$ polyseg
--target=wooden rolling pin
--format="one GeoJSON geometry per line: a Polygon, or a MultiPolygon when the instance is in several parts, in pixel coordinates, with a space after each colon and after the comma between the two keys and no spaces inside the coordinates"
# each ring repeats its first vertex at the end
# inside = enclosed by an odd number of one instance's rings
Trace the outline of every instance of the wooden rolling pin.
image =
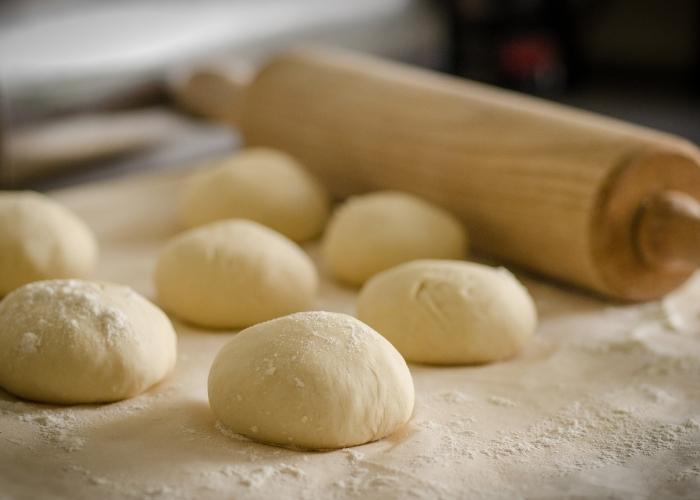
{"type": "Polygon", "coordinates": [[[282,148],[299,158],[339,197],[379,189],[398,189],[418,194],[453,211],[465,220],[475,247],[489,255],[621,300],[644,300],[658,297],[680,285],[700,262],[700,153],[695,146],[679,138],[623,122],[449,76],[345,52],[308,49],[283,54],[264,66],[247,88],[223,74],[214,83],[227,92],[244,92],[243,109],[230,109],[229,119],[238,123],[248,144],[282,148]]]}

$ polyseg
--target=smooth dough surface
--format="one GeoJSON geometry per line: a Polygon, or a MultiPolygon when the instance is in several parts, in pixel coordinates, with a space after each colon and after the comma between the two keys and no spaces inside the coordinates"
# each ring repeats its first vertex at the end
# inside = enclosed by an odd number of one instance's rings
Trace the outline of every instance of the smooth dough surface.
{"type": "Polygon", "coordinates": [[[31,192],[0,192],[0,297],[29,282],[59,278],[85,278],[94,270],[97,258],[97,244],[93,233],[80,219],[67,209],[42,194],[31,192]]]}
{"type": "Polygon", "coordinates": [[[266,148],[248,148],[220,162],[211,169],[195,174],[184,194],[183,217],[186,226],[192,227],[223,219],[236,218],[250,219],[278,231],[294,241],[308,240],[321,233],[329,214],[329,196],[317,180],[295,159],[283,152],[266,148]]]}
{"type": "Polygon", "coordinates": [[[536,309],[528,292],[508,270],[469,262],[453,261],[421,260],[404,264],[379,274],[366,283],[359,295],[357,307],[358,317],[387,338],[408,361],[433,364],[467,364],[489,362],[513,357],[534,333],[537,321],[536,309]]]}
{"type": "Polygon", "coordinates": [[[110,402],[135,396],[163,379],[174,367],[176,356],[176,335],[168,318],[162,311],[128,287],[109,283],[74,280],[51,280],[30,283],[9,294],[0,304],[0,385],[9,392],[26,399],[50,403],[68,404],[110,402]]]}
{"type": "Polygon", "coordinates": [[[323,238],[322,254],[326,266],[333,276],[346,283],[360,285],[377,273],[407,261],[429,258],[442,259],[460,259],[467,255],[467,233],[456,217],[444,210],[410,194],[390,191],[382,191],[350,198],[333,213],[323,238]]]}
{"type": "Polygon", "coordinates": [[[239,333],[221,349],[211,368],[209,376],[209,402],[214,413],[225,426],[252,439],[282,446],[312,449],[331,449],[357,445],[383,438],[395,431],[410,419],[414,404],[414,388],[411,375],[403,358],[389,342],[365,324],[348,315],[317,311],[294,314],[256,325],[239,333]]]}
{"type": "Polygon", "coordinates": [[[235,219],[217,222],[187,231],[171,240],[161,252],[156,267],[155,282],[159,300],[164,307],[186,321],[207,327],[222,328],[244,327],[290,313],[308,309],[314,300],[318,287],[318,276],[313,263],[300,247],[277,232],[249,220],[235,219]]]}

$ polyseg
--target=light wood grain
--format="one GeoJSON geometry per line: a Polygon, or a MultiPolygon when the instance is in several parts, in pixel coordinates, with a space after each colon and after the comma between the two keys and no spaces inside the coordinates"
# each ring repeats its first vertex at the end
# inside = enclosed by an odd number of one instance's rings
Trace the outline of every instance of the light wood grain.
{"type": "Polygon", "coordinates": [[[631,229],[643,202],[656,190],[672,188],[700,198],[700,173],[697,148],[680,138],[578,110],[451,77],[354,54],[303,49],[278,57],[261,70],[246,94],[241,127],[248,144],[274,146],[291,152],[315,172],[338,197],[385,188],[414,192],[455,212],[467,222],[475,246],[495,257],[619,299],[640,300],[661,296],[685,280],[690,272],[655,265],[641,258],[631,229]]]}

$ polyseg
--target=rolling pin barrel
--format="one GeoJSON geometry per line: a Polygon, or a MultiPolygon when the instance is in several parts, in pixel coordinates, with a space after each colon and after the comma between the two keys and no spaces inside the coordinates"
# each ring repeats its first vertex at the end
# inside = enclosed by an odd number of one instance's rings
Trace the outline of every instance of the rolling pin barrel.
{"type": "Polygon", "coordinates": [[[656,202],[649,204],[659,193],[676,192],[693,201],[700,198],[700,173],[698,149],[679,138],[626,123],[452,77],[342,52],[308,50],[292,52],[277,58],[262,69],[247,90],[240,126],[248,144],[277,147],[292,153],[313,170],[338,197],[379,189],[397,189],[416,193],[453,211],[465,220],[475,246],[486,253],[542,273],[622,300],[643,300],[659,297],[687,279],[693,268],[677,262],[697,261],[699,226],[696,214],[667,217],[677,209],[656,202]],[[671,250],[676,232],[691,228],[696,234],[671,250]],[[666,265],[665,255],[676,265],[666,265]],[[664,237],[659,228],[668,227],[664,237]]]}

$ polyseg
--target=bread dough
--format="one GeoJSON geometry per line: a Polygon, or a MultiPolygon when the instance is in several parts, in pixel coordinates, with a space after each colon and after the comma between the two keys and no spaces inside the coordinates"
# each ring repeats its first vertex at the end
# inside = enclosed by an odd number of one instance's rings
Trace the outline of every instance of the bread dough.
{"type": "Polygon", "coordinates": [[[415,196],[400,192],[384,191],[351,198],[332,215],[323,239],[322,253],[325,265],[334,277],[349,284],[359,285],[377,273],[404,262],[422,258],[458,259],[465,257],[467,250],[467,234],[461,223],[450,213],[415,196]]]}
{"type": "Polygon", "coordinates": [[[537,319],[536,309],[528,292],[508,270],[468,262],[454,261],[420,260],[401,265],[375,276],[361,290],[357,303],[358,317],[386,337],[408,361],[435,364],[467,364],[488,362],[508,358],[516,354],[535,331],[537,319]]]}
{"type": "Polygon", "coordinates": [[[126,286],[76,280],[51,280],[30,283],[10,293],[0,304],[0,386],[19,397],[49,403],[68,404],[110,402],[135,396],[164,378],[173,369],[176,358],[176,335],[169,320],[162,311],[126,286]]]}
{"type": "Polygon", "coordinates": [[[282,152],[265,148],[250,148],[220,162],[212,168],[195,175],[186,190],[183,207],[183,218],[186,225],[192,227],[223,219],[236,218],[250,219],[273,229],[296,241],[305,241],[321,233],[329,214],[329,197],[318,181],[293,158],[282,152]]]}
{"type": "Polygon", "coordinates": [[[414,404],[414,388],[411,375],[401,355],[381,335],[351,316],[328,312],[307,312],[294,314],[256,325],[238,334],[222,348],[211,367],[208,384],[210,405],[217,418],[227,427],[252,439],[277,445],[313,449],[331,449],[357,445],[383,438],[395,431],[410,419],[414,404]]]}
{"type": "Polygon", "coordinates": [[[96,264],[97,256],[97,243],[90,229],[70,211],[43,195],[32,192],[0,192],[0,297],[29,282],[57,278],[83,278],[91,274],[96,264]]]}
{"type": "Polygon", "coordinates": [[[217,222],[185,232],[169,242],[159,256],[155,274],[155,282],[159,300],[164,307],[186,321],[206,327],[223,328],[244,327],[290,313],[308,309],[314,300],[318,286],[318,276],[313,262],[297,245],[280,234],[252,221],[235,219],[217,222]]]}

